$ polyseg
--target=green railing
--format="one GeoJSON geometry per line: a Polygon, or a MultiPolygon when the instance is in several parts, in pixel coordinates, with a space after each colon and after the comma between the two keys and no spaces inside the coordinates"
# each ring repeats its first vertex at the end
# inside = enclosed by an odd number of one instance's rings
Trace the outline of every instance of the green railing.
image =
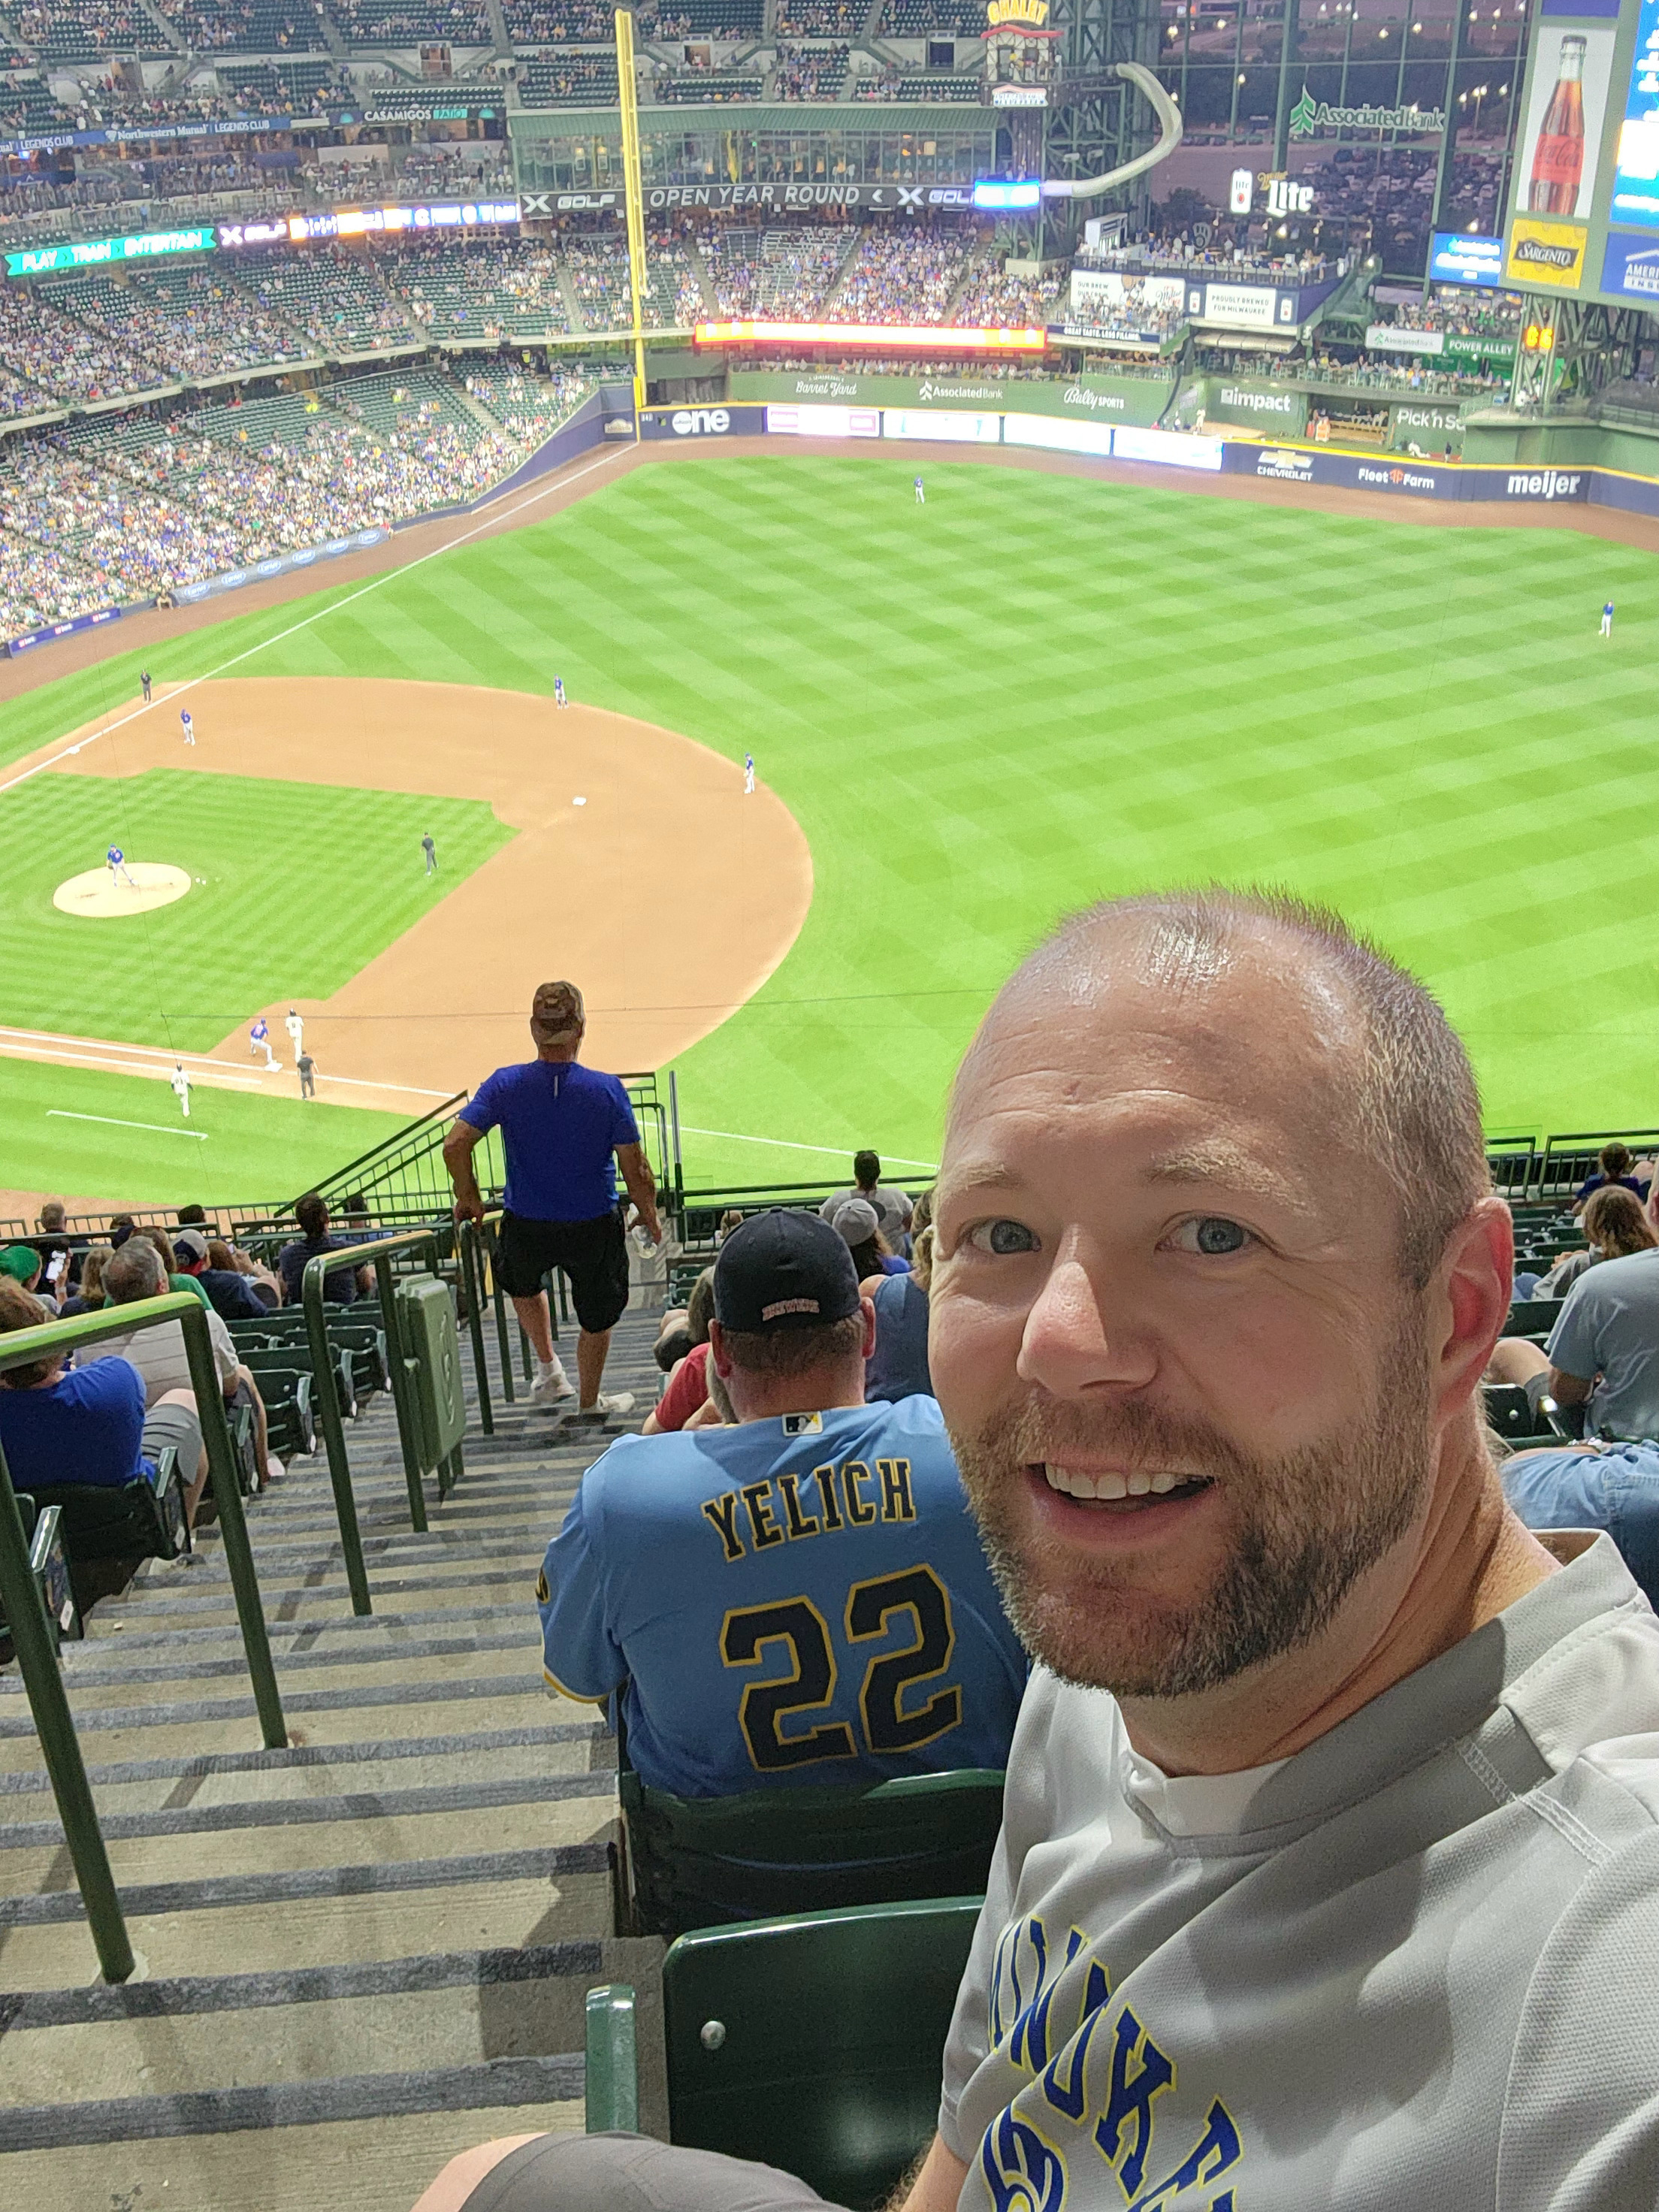
{"type": "MultiPolygon", "coordinates": [[[[440,1240],[449,1224],[429,1223],[422,1227],[318,1255],[307,1263],[301,1280],[301,1298],[313,1371],[314,1402],[325,1443],[354,1613],[367,1616],[372,1610],[344,1434],[344,1425],[328,1338],[323,1286],[328,1275],[367,1266],[374,1267],[413,1529],[426,1534],[428,1528],[416,1413],[404,1359],[403,1335],[394,1293],[398,1273],[393,1263],[399,1255],[417,1253],[426,1259],[429,1273],[441,1277],[440,1240]]],[[[481,1357],[481,1335],[475,1335],[475,1357],[481,1357]]]]}
{"type": "MultiPolygon", "coordinates": [[[[134,1971],[134,1958],[44,1606],[32,1571],[13,1480],[0,1450],[0,1594],[104,1979],[121,1983],[134,1971]]],[[[0,1336],[0,1372],[166,1321],[180,1322],[254,1698],[266,1748],[283,1748],[288,1741],[206,1310],[196,1297],[181,1291],[0,1336]]]]}

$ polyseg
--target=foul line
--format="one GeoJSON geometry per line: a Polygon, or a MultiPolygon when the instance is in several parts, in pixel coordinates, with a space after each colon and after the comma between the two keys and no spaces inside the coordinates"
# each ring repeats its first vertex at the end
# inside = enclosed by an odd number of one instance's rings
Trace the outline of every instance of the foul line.
{"type": "MultiPolygon", "coordinates": [[[[828,1147],[734,1133],[708,1130],[682,1123],[680,1127],[684,1133],[702,1135],[730,1141],[738,1141],[802,1151],[828,1157],[845,1158],[848,1150],[847,1146],[828,1147]]],[[[938,1164],[889,1153],[884,1151],[881,1156],[884,1163],[915,1166],[932,1173],[938,1173],[938,1164]]]]}
{"type": "Polygon", "coordinates": [[[70,1118],[110,1126],[117,1126],[186,1138],[194,1141],[209,1141],[206,1133],[191,1132],[162,1125],[153,1125],[59,1109],[48,1109],[46,1118],[70,1118]]]}
{"type": "Polygon", "coordinates": [[[137,708],[0,785],[1,795],[31,778],[162,705],[171,705],[197,686],[216,678],[239,664],[350,605],[392,580],[459,546],[554,491],[576,482],[617,455],[635,449],[619,443],[570,476],[556,473],[556,479],[498,514],[488,514],[460,535],[380,574],[345,596],[198,676],[170,688],[160,697],[137,708]]]}

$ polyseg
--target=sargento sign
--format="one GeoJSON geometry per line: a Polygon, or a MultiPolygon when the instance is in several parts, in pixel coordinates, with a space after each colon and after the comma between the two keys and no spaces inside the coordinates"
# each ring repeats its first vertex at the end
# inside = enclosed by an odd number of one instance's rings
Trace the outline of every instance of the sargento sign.
{"type": "Polygon", "coordinates": [[[805,323],[762,320],[701,322],[693,328],[693,344],[720,346],[781,343],[848,346],[896,353],[952,352],[992,355],[1038,355],[1047,349],[1048,333],[1043,328],[959,327],[805,323]]]}
{"type": "Polygon", "coordinates": [[[1507,257],[1506,280],[1530,287],[1542,286],[1575,291],[1581,288],[1589,232],[1577,225],[1521,216],[1514,219],[1507,257]]]}
{"type": "MultiPolygon", "coordinates": [[[[805,209],[832,206],[876,211],[921,213],[929,209],[971,209],[975,204],[972,185],[909,186],[891,185],[782,183],[729,184],[649,186],[644,194],[647,209],[653,212],[689,209],[805,209]]],[[[585,206],[594,204],[592,198],[558,196],[558,205],[585,206]]]]}
{"type": "Polygon", "coordinates": [[[217,242],[212,225],[6,252],[7,273],[12,276],[34,276],[53,271],[99,266],[130,260],[214,250],[217,242]]]}

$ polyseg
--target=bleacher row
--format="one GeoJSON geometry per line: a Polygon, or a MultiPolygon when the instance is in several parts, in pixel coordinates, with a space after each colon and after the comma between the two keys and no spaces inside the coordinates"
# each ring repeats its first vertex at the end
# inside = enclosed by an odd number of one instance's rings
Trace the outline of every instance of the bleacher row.
{"type": "Polygon", "coordinates": [[[173,591],[276,554],[476,498],[515,468],[597,388],[599,371],[576,363],[542,374],[511,360],[488,358],[454,371],[427,366],[346,378],[317,390],[170,411],[142,410],[13,437],[0,445],[0,635],[22,635],[48,621],[173,591]]]}

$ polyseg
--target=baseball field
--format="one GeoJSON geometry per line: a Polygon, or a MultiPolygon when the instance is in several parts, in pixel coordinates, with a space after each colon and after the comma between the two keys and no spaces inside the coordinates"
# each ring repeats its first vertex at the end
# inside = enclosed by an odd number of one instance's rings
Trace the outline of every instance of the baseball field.
{"type": "Polygon", "coordinates": [[[53,678],[50,647],[0,718],[0,1183],[146,1200],[291,1193],[526,1046],[528,983],[569,974],[588,991],[591,1060],[620,1068],[675,1067],[690,1174],[752,1183],[822,1175],[864,1141],[908,1174],[934,1161],[948,1075],[997,982],[1054,915],[1104,894],[1183,879],[1274,882],[1336,904],[1431,981],[1473,1047],[1494,1133],[1647,1124],[1659,1094],[1659,556],[1567,529],[1431,528],[1395,514],[1334,514],[1042,470],[923,461],[927,503],[915,505],[906,454],[699,456],[687,466],[594,467],[581,496],[554,514],[380,577],[204,626],[149,651],[155,697],[146,710],[131,652],[53,678]],[[53,907],[54,890],[101,863],[107,845],[190,875],[173,904],[95,917],[53,907]],[[319,1097],[301,1102],[280,1018],[295,1004],[305,1017],[319,1097]],[[266,1012],[283,1069],[268,1075],[248,1051],[246,1024],[266,1012]],[[165,1080],[181,1054],[197,1083],[186,1124],[165,1080]],[[198,744],[183,746],[178,705],[191,707],[198,744]]]}

